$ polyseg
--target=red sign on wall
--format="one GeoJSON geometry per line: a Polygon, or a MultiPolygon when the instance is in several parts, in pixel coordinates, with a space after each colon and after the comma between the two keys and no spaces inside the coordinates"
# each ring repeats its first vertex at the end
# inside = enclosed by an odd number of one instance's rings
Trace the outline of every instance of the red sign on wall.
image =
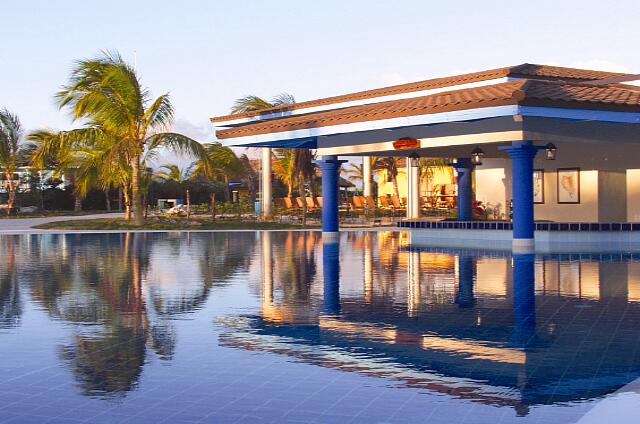
{"type": "Polygon", "coordinates": [[[420,140],[415,139],[411,138],[401,138],[392,142],[394,149],[398,150],[401,149],[415,149],[420,147],[420,140]]]}

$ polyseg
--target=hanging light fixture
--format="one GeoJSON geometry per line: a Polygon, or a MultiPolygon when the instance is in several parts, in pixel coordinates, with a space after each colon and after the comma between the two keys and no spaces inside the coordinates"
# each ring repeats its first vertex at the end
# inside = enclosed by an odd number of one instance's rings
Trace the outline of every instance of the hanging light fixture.
{"type": "Polygon", "coordinates": [[[411,166],[414,167],[418,167],[419,165],[419,157],[418,153],[414,150],[408,157],[409,157],[411,166]]]}
{"type": "Polygon", "coordinates": [[[550,142],[545,147],[546,155],[546,159],[549,160],[555,160],[556,158],[557,148],[554,144],[550,142]]]}
{"type": "Polygon", "coordinates": [[[478,166],[482,165],[482,160],[484,155],[484,151],[481,148],[477,147],[471,152],[471,161],[473,165],[478,166]]]}

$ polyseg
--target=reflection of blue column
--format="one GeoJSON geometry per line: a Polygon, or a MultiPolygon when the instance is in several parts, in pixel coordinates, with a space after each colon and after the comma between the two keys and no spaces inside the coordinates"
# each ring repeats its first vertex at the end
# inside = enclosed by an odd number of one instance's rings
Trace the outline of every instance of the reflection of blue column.
{"type": "Polygon", "coordinates": [[[526,346],[535,335],[536,316],[535,305],[535,255],[531,254],[513,254],[513,308],[514,330],[514,340],[517,345],[522,346],[526,346]]]}
{"type": "Polygon", "coordinates": [[[512,208],[513,216],[513,247],[516,249],[529,250],[534,248],[534,232],[535,228],[534,219],[533,184],[533,160],[540,147],[532,145],[528,142],[515,142],[510,146],[503,147],[500,149],[507,151],[512,161],[512,190],[513,204],[512,208]]]}
{"type": "Polygon", "coordinates": [[[467,308],[473,306],[475,302],[473,289],[475,269],[475,257],[468,255],[462,255],[458,257],[458,292],[456,298],[456,303],[462,308],[467,308]]]}
{"type": "Polygon", "coordinates": [[[459,158],[456,163],[451,165],[457,170],[457,183],[458,199],[457,203],[458,219],[460,221],[470,221],[474,218],[472,214],[473,206],[472,177],[473,166],[469,158],[459,158]]]}
{"type": "Polygon", "coordinates": [[[334,240],[323,242],[323,275],[324,279],[323,296],[323,312],[326,314],[339,314],[340,310],[340,297],[339,276],[340,272],[339,257],[340,250],[339,247],[339,240],[334,240]]]}
{"type": "Polygon", "coordinates": [[[338,171],[342,163],[347,161],[337,160],[336,156],[332,155],[330,156],[323,156],[321,160],[315,161],[322,171],[322,229],[324,233],[337,233],[339,228],[338,213],[339,200],[338,197],[338,171]]]}

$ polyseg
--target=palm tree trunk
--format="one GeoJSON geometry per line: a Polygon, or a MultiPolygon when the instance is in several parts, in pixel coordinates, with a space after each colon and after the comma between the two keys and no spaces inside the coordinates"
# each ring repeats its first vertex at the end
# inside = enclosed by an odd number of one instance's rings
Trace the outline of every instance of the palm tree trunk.
{"type": "Polygon", "coordinates": [[[121,211],[123,210],[123,192],[122,187],[119,187],[118,190],[118,210],[121,211]]]}
{"type": "Polygon", "coordinates": [[[398,184],[397,175],[393,174],[391,174],[392,186],[393,186],[394,196],[400,201],[399,187],[398,184]]]}
{"type": "Polygon", "coordinates": [[[212,192],[210,195],[211,213],[212,221],[215,221],[216,212],[215,209],[216,204],[215,201],[215,193],[212,192]]]}
{"type": "Polygon", "coordinates": [[[75,170],[71,170],[69,171],[70,181],[70,186],[73,191],[74,203],[74,212],[78,212],[82,210],[82,207],[81,198],[78,193],[77,180],[77,174],[75,170]]]}
{"type": "Polygon", "coordinates": [[[144,217],[142,203],[142,199],[140,187],[141,174],[140,163],[140,159],[136,156],[132,162],[132,180],[131,184],[132,198],[133,213],[134,219],[134,225],[138,226],[142,226],[144,223],[144,217]]]}
{"type": "Polygon", "coordinates": [[[130,192],[128,187],[126,187],[120,191],[124,200],[125,220],[129,221],[130,219],[131,221],[131,204],[129,192],[130,194],[130,192]]]}
{"type": "Polygon", "coordinates": [[[109,191],[109,188],[107,188],[102,191],[104,191],[105,199],[106,210],[111,213],[110,189],[109,191]]]}
{"type": "Polygon", "coordinates": [[[187,211],[187,218],[190,218],[191,214],[191,210],[190,208],[191,204],[190,199],[190,193],[189,189],[186,189],[185,192],[186,203],[187,211]]]}
{"type": "Polygon", "coordinates": [[[16,188],[13,183],[13,179],[12,181],[13,176],[12,174],[8,174],[8,175],[12,175],[7,179],[7,215],[11,215],[14,211],[15,203],[16,192],[16,188]]]}
{"type": "Polygon", "coordinates": [[[302,225],[306,227],[307,208],[306,197],[304,187],[304,180],[303,178],[299,178],[299,193],[300,197],[302,200],[302,225]]]}
{"type": "Polygon", "coordinates": [[[226,201],[231,201],[231,193],[229,183],[229,179],[227,175],[224,176],[225,189],[225,193],[226,201]]]}

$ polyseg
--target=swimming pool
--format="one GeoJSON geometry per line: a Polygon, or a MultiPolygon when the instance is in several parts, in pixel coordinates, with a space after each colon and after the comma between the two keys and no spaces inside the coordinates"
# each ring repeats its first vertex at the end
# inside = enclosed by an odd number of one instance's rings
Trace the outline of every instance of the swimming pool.
{"type": "Polygon", "coordinates": [[[412,247],[406,232],[342,232],[339,244],[323,245],[320,232],[140,233],[1,236],[3,259],[0,265],[0,423],[127,423],[421,423],[600,422],[613,414],[631,417],[638,412],[640,364],[640,255],[626,253],[515,255],[502,251],[412,247]]]}

